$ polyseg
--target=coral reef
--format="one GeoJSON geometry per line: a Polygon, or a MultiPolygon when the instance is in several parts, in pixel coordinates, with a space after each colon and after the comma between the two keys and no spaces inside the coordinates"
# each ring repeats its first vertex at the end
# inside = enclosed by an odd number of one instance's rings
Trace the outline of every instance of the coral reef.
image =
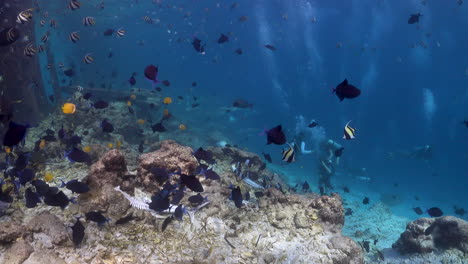
{"type": "Polygon", "coordinates": [[[462,219],[451,216],[446,216],[438,218],[421,218],[409,223],[408,224],[405,231],[401,235],[399,239],[392,247],[402,253],[424,253],[431,252],[438,249],[457,248],[466,254],[468,251],[468,222],[462,219]]]}

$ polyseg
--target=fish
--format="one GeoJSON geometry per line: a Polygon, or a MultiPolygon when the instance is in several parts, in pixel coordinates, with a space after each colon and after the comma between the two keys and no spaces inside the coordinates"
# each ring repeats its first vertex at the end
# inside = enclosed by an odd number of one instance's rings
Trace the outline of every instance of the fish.
{"type": "Polygon", "coordinates": [[[130,77],[128,81],[131,86],[134,86],[136,83],[135,74],[137,73],[133,73],[131,77],[130,77]]]}
{"type": "Polygon", "coordinates": [[[313,128],[317,126],[318,126],[318,122],[314,120],[313,120],[309,123],[308,127],[311,128],[313,128]]]}
{"type": "Polygon", "coordinates": [[[203,192],[204,190],[203,186],[202,185],[198,179],[194,176],[184,175],[186,174],[181,174],[180,178],[181,182],[181,184],[185,185],[186,187],[195,192],[203,192]]]}
{"type": "Polygon", "coordinates": [[[45,51],[45,47],[43,45],[39,45],[38,48],[38,53],[41,53],[45,51]]]}
{"type": "Polygon", "coordinates": [[[264,47],[270,50],[275,51],[276,51],[276,47],[273,46],[269,44],[265,44],[267,45],[264,45],[264,47]]]}
{"type": "Polygon", "coordinates": [[[3,145],[9,147],[13,147],[17,145],[24,140],[28,129],[30,128],[30,124],[21,124],[11,121],[10,120],[8,129],[4,135],[3,141],[3,145]]]}
{"type": "Polygon", "coordinates": [[[81,137],[77,135],[74,135],[67,140],[67,144],[72,145],[70,146],[75,146],[81,144],[81,137]]]}
{"type": "Polygon", "coordinates": [[[245,194],[245,200],[248,201],[250,200],[250,193],[248,190],[245,194]]]}
{"type": "Polygon", "coordinates": [[[75,43],[80,40],[80,36],[79,32],[71,32],[69,35],[69,40],[73,42],[74,43],[75,43]]]}
{"type": "Polygon", "coordinates": [[[364,205],[369,204],[369,200],[370,201],[368,197],[365,197],[362,202],[364,205]]]}
{"type": "Polygon", "coordinates": [[[41,199],[40,199],[38,194],[37,193],[33,191],[31,187],[28,187],[26,190],[24,196],[25,194],[26,207],[28,208],[32,208],[36,207],[38,203],[41,203],[41,199]]]}
{"type": "Polygon", "coordinates": [[[76,105],[72,103],[64,103],[61,109],[64,114],[74,114],[76,110],[76,105]]]}
{"type": "Polygon", "coordinates": [[[153,18],[151,18],[148,16],[144,16],[143,19],[146,23],[151,24],[153,24],[154,23],[152,19],[153,18]]]}
{"type": "Polygon", "coordinates": [[[24,24],[31,20],[33,17],[33,12],[32,14],[33,9],[31,8],[20,12],[17,16],[17,18],[16,22],[22,24],[24,24]]]}
{"type": "Polygon", "coordinates": [[[229,41],[229,40],[228,36],[227,36],[223,34],[222,33],[220,37],[219,37],[217,42],[220,44],[224,43],[229,41]]]}
{"type": "Polygon", "coordinates": [[[71,227],[72,231],[72,240],[75,246],[79,246],[82,242],[84,238],[85,232],[85,228],[79,219],[80,218],[77,218],[76,223],[71,227]]]}
{"type": "Polygon", "coordinates": [[[162,122],[158,122],[160,123],[157,123],[151,126],[153,133],[158,132],[164,132],[168,130],[163,126],[162,122]]]}
{"type": "Polygon", "coordinates": [[[204,170],[202,174],[208,179],[215,180],[220,180],[220,176],[214,171],[211,169],[207,169],[209,170],[204,170]]]}
{"type": "Polygon", "coordinates": [[[349,193],[350,191],[348,187],[346,185],[345,187],[344,185],[343,190],[345,193],[349,193]]]}
{"type": "Polygon", "coordinates": [[[112,36],[114,32],[114,29],[108,28],[110,29],[106,29],[103,33],[104,36],[112,36]]]}
{"type": "Polygon", "coordinates": [[[191,86],[193,87],[197,86],[197,82],[192,82],[191,86]]]}
{"type": "Polygon", "coordinates": [[[55,19],[51,19],[49,23],[50,27],[55,28],[56,28],[56,23],[55,19]]]}
{"type": "Polygon", "coordinates": [[[41,180],[34,180],[30,182],[35,188],[37,193],[41,196],[42,196],[46,195],[49,191],[50,190],[50,186],[45,182],[41,180]]]}
{"type": "Polygon", "coordinates": [[[456,206],[454,206],[454,212],[455,214],[460,216],[461,217],[465,216],[463,215],[467,213],[464,208],[459,208],[456,206]]]}
{"type": "Polygon", "coordinates": [[[232,103],[233,107],[240,108],[252,108],[253,106],[253,104],[252,104],[247,101],[243,99],[237,99],[232,103]]]}
{"type": "Polygon", "coordinates": [[[176,191],[175,191],[172,196],[172,201],[171,199],[170,204],[174,205],[178,205],[183,198],[184,196],[184,189],[180,189],[176,191]]]}
{"type": "Polygon", "coordinates": [[[109,104],[106,101],[100,100],[98,102],[97,100],[94,104],[93,102],[93,107],[97,109],[102,109],[107,108],[109,104]]]}
{"type": "Polygon", "coordinates": [[[295,151],[293,146],[288,143],[289,147],[288,149],[284,150],[282,150],[282,160],[287,162],[290,163],[294,162],[295,160],[295,151]]]}
{"type": "Polygon", "coordinates": [[[254,194],[257,199],[263,197],[264,195],[265,194],[261,191],[258,191],[254,192],[254,194]]]}
{"type": "Polygon", "coordinates": [[[248,19],[248,17],[244,15],[240,17],[239,17],[238,21],[241,22],[246,22],[248,19]]]}
{"type": "Polygon", "coordinates": [[[55,188],[49,188],[49,190],[44,196],[44,203],[50,206],[55,206],[60,207],[63,209],[67,207],[70,201],[68,197],[61,191],[55,188]]]}
{"type": "Polygon", "coordinates": [[[267,131],[266,130],[267,140],[267,144],[269,144],[273,143],[278,145],[282,145],[286,143],[286,137],[283,132],[282,130],[282,126],[280,125],[277,126],[267,131]]]}
{"type": "Polygon", "coordinates": [[[178,126],[179,130],[183,131],[187,129],[185,128],[187,128],[185,124],[179,124],[179,128],[178,126]]]}
{"type": "Polygon", "coordinates": [[[443,215],[443,211],[440,208],[436,207],[431,207],[433,208],[429,208],[426,212],[432,217],[439,217],[443,215]]]}
{"type": "Polygon", "coordinates": [[[310,190],[310,187],[307,181],[305,181],[302,185],[302,191],[304,191],[305,192],[310,190]]]}
{"type": "Polygon", "coordinates": [[[201,44],[201,40],[195,37],[193,37],[192,45],[197,52],[203,55],[205,55],[206,54],[205,49],[206,44],[204,45],[201,44]]]}
{"type": "Polygon", "coordinates": [[[85,213],[85,216],[87,221],[91,221],[95,222],[100,226],[106,223],[109,220],[99,211],[92,211],[85,213]]]}
{"type": "Polygon", "coordinates": [[[231,197],[234,202],[236,207],[239,208],[241,208],[243,203],[242,204],[243,199],[240,187],[238,186],[234,188],[232,188],[231,197]]]}
{"type": "Polygon", "coordinates": [[[333,152],[335,157],[341,157],[342,154],[344,150],[344,147],[342,147],[338,149],[333,152]]]}
{"type": "Polygon", "coordinates": [[[139,145],[138,150],[141,154],[142,153],[144,152],[144,141],[142,140],[139,145]]]}
{"type": "Polygon", "coordinates": [[[28,57],[31,57],[37,54],[38,51],[37,50],[33,45],[34,44],[30,43],[29,44],[28,43],[24,49],[23,54],[28,57]]]}
{"type": "Polygon", "coordinates": [[[126,32],[123,28],[119,28],[116,32],[116,36],[119,37],[123,37],[126,33],[126,32]]]}
{"type": "Polygon", "coordinates": [[[114,130],[114,128],[112,124],[107,121],[107,119],[104,119],[101,123],[101,127],[103,132],[108,133],[112,133],[114,130]]]}
{"type": "Polygon", "coordinates": [[[408,20],[408,24],[412,24],[419,23],[419,18],[423,15],[419,13],[415,13],[417,14],[411,14],[408,20]]]}
{"type": "Polygon", "coordinates": [[[46,182],[50,182],[54,179],[54,175],[50,172],[47,172],[46,174],[45,172],[44,179],[46,182]]]}
{"type": "Polygon", "coordinates": [[[462,0],[457,0],[457,3],[460,7],[462,5],[464,1],[462,0]]]}
{"type": "Polygon", "coordinates": [[[160,193],[156,195],[153,195],[151,198],[151,203],[149,203],[149,208],[157,212],[160,212],[165,210],[169,208],[170,204],[169,199],[167,196],[161,196],[160,193]]]}
{"type": "Polygon", "coordinates": [[[423,214],[423,210],[419,207],[415,207],[414,209],[413,207],[413,211],[418,215],[422,215],[423,214]]]}
{"type": "Polygon", "coordinates": [[[73,77],[75,74],[74,70],[71,68],[63,71],[64,72],[64,76],[65,75],[68,77],[73,77]]]}
{"type": "Polygon", "coordinates": [[[35,172],[31,169],[27,168],[20,172],[18,177],[19,179],[19,183],[22,185],[26,185],[26,183],[32,181],[35,176],[35,172]]]}
{"type": "Polygon", "coordinates": [[[19,155],[14,164],[14,168],[18,171],[21,171],[27,167],[29,163],[31,157],[31,153],[29,152],[24,152],[19,155]]]}
{"type": "Polygon", "coordinates": [[[370,249],[370,242],[368,241],[362,241],[362,244],[367,253],[369,253],[370,249]]]}
{"type": "Polygon", "coordinates": [[[436,226],[435,223],[432,223],[426,230],[425,228],[424,235],[428,236],[432,233],[436,226]]]}
{"type": "Polygon", "coordinates": [[[137,218],[135,217],[132,213],[127,216],[123,217],[119,219],[115,222],[115,225],[120,225],[125,224],[137,218]]]}
{"type": "Polygon", "coordinates": [[[170,82],[167,80],[163,80],[162,83],[163,85],[168,87],[169,85],[170,87],[170,82]]]}
{"type": "Polygon", "coordinates": [[[272,163],[272,159],[270,154],[266,153],[262,153],[265,159],[266,160],[270,163],[272,163]]]}
{"type": "Polygon", "coordinates": [[[146,67],[144,71],[144,74],[147,79],[153,82],[153,84],[155,84],[159,83],[159,80],[157,80],[158,72],[159,71],[157,66],[151,65],[150,65],[146,67]]]}
{"type": "Polygon", "coordinates": [[[237,54],[239,55],[242,55],[243,54],[243,50],[240,48],[237,49],[233,52],[237,54]]]}
{"type": "Polygon", "coordinates": [[[207,150],[205,150],[201,147],[199,147],[193,154],[195,158],[199,161],[203,160],[209,164],[214,164],[215,162],[215,160],[213,158],[213,154],[211,151],[207,150]]]}
{"type": "Polygon", "coordinates": [[[345,216],[351,216],[353,214],[353,210],[350,208],[346,208],[345,212],[345,216]]]}
{"type": "Polygon", "coordinates": [[[170,216],[168,217],[164,220],[162,225],[161,230],[164,232],[168,225],[172,222],[173,218],[174,217],[170,216]]]}
{"type": "Polygon", "coordinates": [[[150,171],[153,177],[157,182],[161,184],[168,180],[169,178],[172,174],[168,172],[168,170],[164,168],[156,167],[152,167],[148,170],[150,171]]]}
{"type": "Polygon", "coordinates": [[[81,7],[81,3],[79,1],[75,0],[71,0],[69,3],[68,8],[72,10],[73,11],[79,9],[81,7]]]}
{"type": "Polygon", "coordinates": [[[75,180],[71,180],[66,183],[62,181],[62,188],[65,187],[74,193],[79,193],[79,194],[88,192],[90,189],[88,185],[86,183],[78,181],[79,180],[73,179],[75,180]]]}
{"type": "Polygon", "coordinates": [[[336,93],[337,97],[342,101],[346,98],[348,99],[352,99],[358,97],[361,93],[360,89],[350,84],[349,84],[347,79],[346,79],[335,87],[332,91],[332,93],[336,93]]]}
{"type": "Polygon", "coordinates": [[[83,18],[82,22],[84,26],[94,26],[96,22],[94,17],[86,16],[88,17],[83,18]]]}
{"type": "Polygon", "coordinates": [[[166,97],[163,99],[163,103],[167,105],[172,103],[172,98],[170,97],[166,97]]]}
{"type": "Polygon", "coordinates": [[[13,27],[3,29],[0,33],[0,46],[6,46],[12,44],[20,38],[19,30],[13,27]]]}
{"type": "Polygon", "coordinates": [[[182,221],[183,216],[186,212],[186,210],[184,206],[182,205],[178,205],[174,212],[174,218],[180,221],[182,221]]]}
{"type": "Polygon", "coordinates": [[[50,32],[48,30],[41,38],[41,42],[46,43],[49,39],[50,32]]]}
{"type": "Polygon", "coordinates": [[[199,193],[198,194],[190,196],[188,199],[188,200],[191,204],[195,206],[200,204],[207,199],[205,198],[199,193]]]}
{"type": "Polygon", "coordinates": [[[75,147],[74,148],[67,153],[66,152],[66,157],[72,162],[85,163],[89,163],[91,160],[91,158],[88,153],[87,153],[82,150],[75,147]]]}
{"type": "Polygon", "coordinates": [[[94,62],[94,57],[91,56],[91,53],[87,53],[87,55],[86,53],[83,59],[83,62],[87,64],[90,64],[94,62]]]}
{"type": "MultiPolygon", "coordinates": [[[[350,120],[345,126],[344,130],[344,134],[343,139],[350,140],[355,138],[355,133],[356,129],[349,126],[349,123],[352,121],[350,120]]],[[[340,152],[339,154],[341,154],[340,152]]],[[[341,151],[342,153],[342,150],[341,151]]]]}

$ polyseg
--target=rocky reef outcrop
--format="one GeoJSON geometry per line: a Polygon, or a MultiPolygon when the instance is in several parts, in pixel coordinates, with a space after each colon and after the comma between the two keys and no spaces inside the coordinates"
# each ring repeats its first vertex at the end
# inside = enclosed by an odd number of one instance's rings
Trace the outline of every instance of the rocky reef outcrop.
{"type": "Polygon", "coordinates": [[[407,224],[406,230],[401,235],[397,242],[393,244],[393,248],[404,254],[419,253],[428,253],[437,250],[443,250],[451,248],[456,248],[467,254],[468,252],[468,222],[459,218],[451,216],[445,216],[437,218],[421,218],[407,224]]]}

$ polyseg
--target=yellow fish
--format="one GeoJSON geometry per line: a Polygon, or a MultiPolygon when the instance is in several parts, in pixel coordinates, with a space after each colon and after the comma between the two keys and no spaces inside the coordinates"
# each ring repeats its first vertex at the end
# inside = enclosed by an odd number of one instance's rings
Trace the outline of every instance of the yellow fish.
{"type": "Polygon", "coordinates": [[[42,150],[45,146],[46,145],[46,141],[43,139],[42,139],[39,144],[39,148],[42,150]]]}
{"type": "Polygon", "coordinates": [[[139,119],[138,118],[137,123],[141,125],[145,124],[145,120],[141,119],[139,119]]]}
{"type": "Polygon", "coordinates": [[[11,148],[9,147],[5,147],[5,152],[8,154],[12,153],[11,152],[11,148]]]}
{"type": "Polygon", "coordinates": [[[122,145],[122,143],[119,139],[116,143],[116,148],[120,148],[122,145]]]}
{"type": "Polygon", "coordinates": [[[127,106],[132,106],[132,102],[131,101],[127,101],[127,106]]]}
{"type": "Polygon", "coordinates": [[[76,109],[76,108],[75,104],[71,103],[65,103],[62,107],[62,112],[65,114],[71,114],[75,113],[76,109]]]}
{"type": "Polygon", "coordinates": [[[186,130],[186,126],[184,124],[180,124],[179,126],[179,130],[183,131],[186,130]]]}
{"type": "Polygon", "coordinates": [[[167,105],[172,103],[172,98],[170,97],[165,97],[163,101],[164,104],[168,104],[167,105]]]}
{"type": "Polygon", "coordinates": [[[355,133],[356,129],[351,127],[350,125],[349,127],[349,123],[353,120],[350,120],[345,126],[344,130],[344,134],[343,139],[350,140],[355,138],[355,133]]]}
{"type": "Polygon", "coordinates": [[[51,182],[54,178],[53,174],[51,172],[47,172],[44,176],[44,180],[47,182],[51,182]]]}
{"type": "Polygon", "coordinates": [[[134,94],[133,94],[129,97],[133,100],[137,99],[136,98],[136,95],[134,94]]]}
{"type": "Polygon", "coordinates": [[[114,144],[113,146],[113,143],[108,143],[108,147],[111,148],[113,148],[114,144]]]}
{"type": "Polygon", "coordinates": [[[92,148],[91,150],[91,146],[84,146],[82,149],[83,151],[87,153],[91,152],[92,148]]]}

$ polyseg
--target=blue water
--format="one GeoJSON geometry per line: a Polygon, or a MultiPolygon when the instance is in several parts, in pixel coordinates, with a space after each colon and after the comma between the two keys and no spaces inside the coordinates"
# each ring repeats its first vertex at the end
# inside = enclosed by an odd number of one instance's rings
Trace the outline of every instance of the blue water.
{"type": "MultiPolygon", "coordinates": [[[[294,164],[286,164],[280,161],[282,147],[267,145],[264,137],[259,135],[264,129],[282,124],[290,141],[296,136],[299,115],[307,122],[315,118],[319,123],[323,138],[336,140],[346,148],[332,181],[337,192],[345,185],[361,195],[379,199],[379,194],[392,194],[400,196],[403,204],[394,208],[393,213],[413,219],[417,217],[410,208],[417,206],[425,208],[437,206],[448,214],[453,214],[453,205],[466,208],[468,200],[466,193],[468,183],[467,128],[462,122],[468,118],[468,99],[467,4],[457,5],[456,1],[429,1],[425,6],[419,1],[356,0],[352,1],[279,1],[275,0],[237,1],[238,6],[231,9],[232,1],[162,1],[162,5],[148,1],[105,1],[105,9],[96,8],[100,1],[83,1],[81,9],[73,12],[67,9],[67,1],[42,1],[38,3],[57,19],[58,29],[36,26],[37,35],[41,36],[47,30],[51,30],[51,43],[56,63],[63,62],[66,68],[75,65],[76,74],[71,83],[87,87],[91,81],[98,87],[103,83],[112,90],[130,90],[127,80],[136,71],[137,88],[151,89],[151,84],[143,78],[143,69],[150,64],[159,65],[159,79],[171,81],[171,87],[163,87],[164,96],[200,97],[200,109],[187,111],[188,101],[171,105],[171,110],[189,126],[188,133],[208,144],[216,144],[216,139],[209,139],[213,130],[222,133],[229,143],[259,154],[270,153],[275,161],[271,168],[282,171],[286,181],[293,185],[307,180],[317,192],[317,155],[299,156],[294,164]],[[363,93],[357,98],[341,102],[330,90],[345,78],[361,89],[363,93]],[[428,161],[400,157],[389,159],[388,152],[408,151],[425,144],[433,147],[433,157],[428,161]],[[236,98],[243,98],[254,104],[254,108],[225,113],[222,107],[230,107],[236,98]],[[356,139],[349,141],[342,140],[344,126],[349,119],[357,130],[356,139]],[[197,54],[190,43],[194,35],[206,44],[206,55],[197,54]],[[102,36],[102,32],[108,28],[117,29],[121,27],[128,33],[122,38],[102,36]],[[371,182],[357,180],[349,171],[365,167],[371,182]],[[96,27],[84,27],[81,21],[85,15],[96,17],[96,27]],[[75,45],[68,40],[68,33],[79,30],[82,39],[75,45]],[[408,25],[409,14],[423,13],[419,24],[408,25]],[[82,63],[83,56],[91,52],[96,62],[90,65],[82,63]],[[229,34],[230,42],[223,44],[215,43],[221,33],[229,34]],[[145,15],[161,22],[150,25],[142,20],[145,15]],[[265,43],[277,47],[276,51],[265,49],[265,43]],[[234,53],[238,47],[244,50],[242,56],[234,53]],[[247,16],[247,21],[239,22],[240,16],[247,16]],[[191,88],[194,81],[199,85],[191,88]],[[114,56],[108,58],[110,50],[114,56]]],[[[317,145],[316,132],[306,129],[306,146],[317,145]]],[[[42,60],[41,68],[46,69],[46,61],[42,60]]]]}

